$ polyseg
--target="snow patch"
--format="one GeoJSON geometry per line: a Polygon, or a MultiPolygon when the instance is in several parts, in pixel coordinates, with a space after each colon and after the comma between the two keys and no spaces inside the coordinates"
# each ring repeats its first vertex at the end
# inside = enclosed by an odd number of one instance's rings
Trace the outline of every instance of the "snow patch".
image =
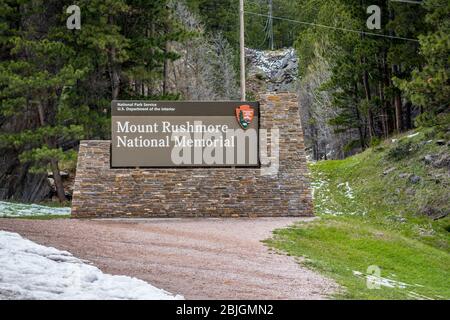
{"type": "Polygon", "coordinates": [[[319,180],[311,182],[312,196],[313,199],[315,199],[316,193],[316,191],[323,189],[329,183],[325,180],[319,180]]]}
{"type": "Polygon", "coordinates": [[[34,204],[25,204],[15,203],[0,201],[0,217],[15,217],[32,216],[55,215],[70,215],[71,209],[67,207],[50,207],[34,204]]]}
{"type": "Polygon", "coordinates": [[[0,299],[73,299],[77,300],[88,299],[142,299],[161,300],[184,299],[179,295],[175,296],[144,281],[130,277],[105,274],[94,266],[87,264],[66,251],[61,251],[51,247],[42,246],[22,237],[18,234],[4,231],[0,231],[0,299]]]}
{"type": "Polygon", "coordinates": [[[272,51],[261,50],[246,48],[245,51],[248,62],[248,75],[249,79],[256,77],[265,81],[267,85],[266,91],[295,91],[298,72],[298,59],[293,48],[288,48],[272,51]]]}
{"type": "Polygon", "coordinates": [[[293,48],[282,49],[274,51],[266,51],[248,48],[246,48],[246,56],[248,56],[251,61],[251,66],[254,68],[253,72],[263,72],[268,78],[272,78],[282,69],[287,67],[290,62],[293,64],[288,66],[297,69],[298,67],[295,52],[293,48]]]}
{"type": "Polygon", "coordinates": [[[417,293],[412,291],[409,291],[408,294],[409,297],[417,300],[434,300],[433,298],[423,295],[417,293]]]}
{"type": "Polygon", "coordinates": [[[344,182],[346,183],[341,183],[336,186],[340,187],[345,186],[345,195],[348,199],[353,200],[354,198],[354,196],[352,188],[350,187],[349,182],[344,182]]]}
{"type": "Polygon", "coordinates": [[[416,136],[420,134],[420,132],[417,132],[409,135],[407,135],[407,138],[411,138],[416,136]]]}
{"type": "MultiPolygon", "coordinates": [[[[361,272],[353,270],[353,275],[360,278],[365,278],[369,282],[373,284],[390,288],[396,288],[403,289],[417,287],[424,287],[423,285],[415,284],[408,284],[404,282],[399,281],[383,277],[370,274],[365,274],[361,272]]],[[[407,295],[411,298],[419,300],[434,300],[433,298],[417,293],[413,291],[408,291],[407,295]]],[[[396,275],[391,275],[394,276],[396,275]]]]}
{"type": "Polygon", "coordinates": [[[369,274],[365,275],[361,272],[357,271],[353,271],[353,275],[357,276],[358,277],[364,277],[373,284],[387,287],[392,288],[398,288],[403,289],[410,285],[406,283],[399,281],[394,280],[387,278],[382,277],[369,274]]]}

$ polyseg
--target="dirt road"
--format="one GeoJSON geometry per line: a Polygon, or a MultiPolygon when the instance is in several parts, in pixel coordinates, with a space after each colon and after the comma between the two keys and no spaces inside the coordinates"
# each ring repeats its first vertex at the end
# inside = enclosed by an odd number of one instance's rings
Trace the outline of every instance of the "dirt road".
{"type": "Polygon", "coordinates": [[[333,282],[301,266],[291,257],[273,253],[260,241],[269,237],[273,229],[287,226],[299,219],[283,218],[259,218],[255,219],[180,219],[82,220],[60,219],[46,221],[32,220],[0,219],[0,230],[16,232],[29,239],[41,244],[69,251],[75,256],[89,261],[107,273],[133,276],[146,281],[157,287],[183,296],[187,299],[323,299],[337,288],[333,282]]]}

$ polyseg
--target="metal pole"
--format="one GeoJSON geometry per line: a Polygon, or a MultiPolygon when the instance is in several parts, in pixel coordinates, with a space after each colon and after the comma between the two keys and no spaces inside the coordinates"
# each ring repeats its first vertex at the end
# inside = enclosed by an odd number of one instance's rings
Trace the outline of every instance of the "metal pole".
{"type": "Polygon", "coordinates": [[[245,101],[246,99],[246,95],[245,74],[245,58],[244,29],[244,0],[240,0],[239,4],[240,8],[239,9],[240,31],[240,79],[241,97],[241,101],[245,101]]]}

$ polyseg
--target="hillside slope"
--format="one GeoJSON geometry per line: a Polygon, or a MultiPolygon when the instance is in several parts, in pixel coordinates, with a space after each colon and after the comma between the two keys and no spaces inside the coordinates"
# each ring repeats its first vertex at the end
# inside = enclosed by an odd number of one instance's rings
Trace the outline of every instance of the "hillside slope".
{"type": "Polygon", "coordinates": [[[408,133],[385,142],[358,155],[342,160],[321,161],[310,165],[316,214],[321,218],[310,224],[297,225],[287,229],[277,230],[273,239],[267,241],[270,245],[296,256],[306,257],[304,263],[336,279],[345,289],[341,294],[343,298],[381,299],[385,298],[404,299],[449,299],[450,255],[450,148],[447,134],[431,129],[408,133]],[[372,284],[379,289],[368,289],[367,279],[372,284]],[[375,270],[380,270],[381,274],[374,274],[375,270]]]}

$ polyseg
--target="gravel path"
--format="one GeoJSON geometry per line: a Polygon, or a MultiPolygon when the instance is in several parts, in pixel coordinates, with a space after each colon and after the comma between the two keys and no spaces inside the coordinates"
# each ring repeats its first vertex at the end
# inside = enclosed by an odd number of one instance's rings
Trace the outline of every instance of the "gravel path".
{"type": "Polygon", "coordinates": [[[181,294],[187,299],[323,299],[338,288],[335,283],[301,266],[291,257],[273,253],[259,241],[270,237],[272,229],[287,226],[299,219],[283,218],[258,218],[256,219],[165,219],[87,220],[62,219],[50,220],[30,220],[0,219],[0,230],[16,232],[35,242],[71,252],[74,256],[88,260],[106,273],[127,275],[142,279],[157,287],[175,294],[181,294]]]}

